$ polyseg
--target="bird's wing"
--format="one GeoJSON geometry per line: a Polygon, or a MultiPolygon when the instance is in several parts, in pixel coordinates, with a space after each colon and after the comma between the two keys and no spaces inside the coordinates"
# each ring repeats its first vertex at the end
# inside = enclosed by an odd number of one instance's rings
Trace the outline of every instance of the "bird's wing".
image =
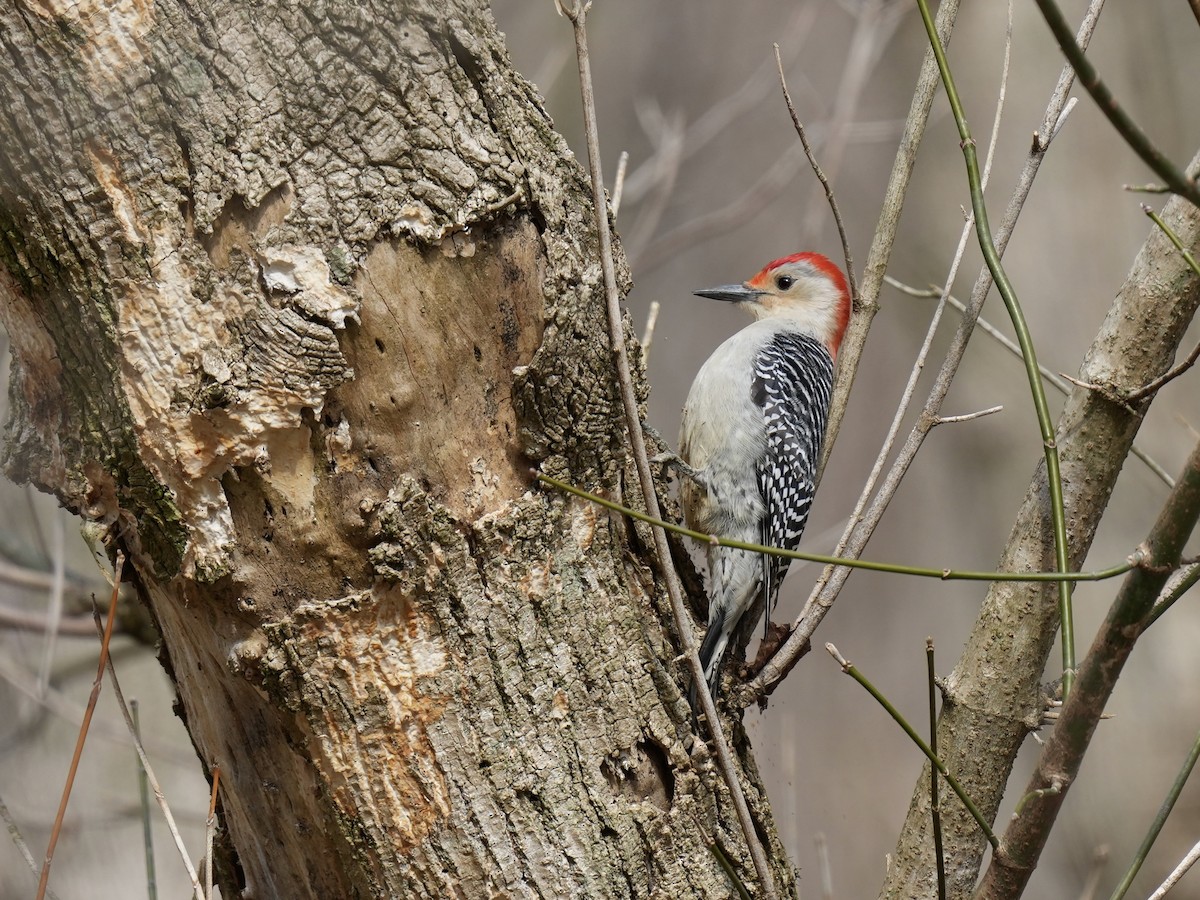
{"type": "MultiPolygon", "coordinates": [[[[807,334],[784,331],[768,341],[756,356],[752,393],[754,401],[762,410],[767,448],[758,471],[758,482],[765,509],[762,542],[770,546],[795,550],[805,528],[815,489],[815,479],[828,413],[832,380],[833,363],[823,343],[807,334]]],[[[791,561],[785,557],[763,556],[763,581],[767,617],[777,601],[779,587],[791,561]]]]}

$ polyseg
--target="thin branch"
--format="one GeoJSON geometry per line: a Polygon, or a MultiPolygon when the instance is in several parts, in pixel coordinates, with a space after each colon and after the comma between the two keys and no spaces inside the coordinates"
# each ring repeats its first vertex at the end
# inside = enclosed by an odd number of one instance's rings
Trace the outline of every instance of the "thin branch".
{"type": "Polygon", "coordinates": [[[679,252],[718,235],[726,234],[758,215],[766,203],[778,195],[799,169],[804,159],[801,147],[794,146],[783,153],[751,187],[736,200],[719,209],[694,218],[634,252],[632,266],[643,274],[674,258],[679,252]]]}
{"type": "Polygon", "coordinates": [[[49,598],[44,615],[46,639],[44,643],[41,665],[39,669],[38,682],[39,694],[44,694],[49,685],[51,668],[55,657],[59,632],[58,624],[63,617],[65,582],[65,548],[63,515],[61,512],[53,517],[53,549],[52,558],[53,574],[49,598]]]}
{"type": "Polygon", "coordinates": [[[842,246],[846,274],[849,285],[852,301],[857,304],[858,300],[858,287],[854,264],[844,223],[837,201],[829,181],[817,160],[804,128],[795,109],[785,78],[779,45],[777,42],[773,47],[781,86],[788,111],[806,156],[815,175],[823,188],[834,219],[842,246]]]}
{"type": "MultiPolygon", "coordinates": [[[[139,761],[137,771],[139,791],[139,804],[143,833],[143,842],[148,900],[157,900],[158,894],[149,796],[150,790],[147,776],[139,761]]],[[[130,704],[134,737],[140,741],[141,737],[139,706],[137,699],[131,699],[130,704]]]]}
{"type": "Polygon", "coordinates": [[[1200,24],[1200,0],[1188,0],[1189,5],[1196,19],[1198,24],[1200,24]]]}
{"type": "Polygon", "coordinates": [[[220,767],[214,764],[211,771],[213,777],[210,796],[210,803],[206,820],[205,829],[206,850],[204,859],[205,881],[205,900],[212,900],[214,881],[214,860],[213,855],[216,826],[216,809],[220,779],[220,767]]]}
{"type": "MultiPolygon", "coordinates": [[[[608,321],[629,438],[646,510],[655,518],[661,518],[653,476],[648,459],[626,351],[609,224],[604,196],[602,172],[586,31],[586,15],[590,2],[572,0],[565,10],[573,25],[580,80],[595,215],[607,301],[608,321]]],[[[761,896],[767,900],[776,900],[777,895],[769,864],[742,791],[733,756],[726,739],[698,657],[694,633],[684,604],[682,591],[664,532],[657,528],[653,531],[659,564],[668,592],[675,626],[691,671],[697,697],[706,718],[719,768],[725,781],[758,878],[761,896]]]]}
{"type": "MultiPolygon", "coordinates": [[[[980,315],[976,319],[976,325],[1003,347],[1020,359],[1020,347],[989,321],[980,315]]],[[[1131,450],[1134,456],[1140,460],[1169,488],[1174,486],[1174,478],[1135,441],[1131,450]]],[[[937,299],[942,296],[941,288],[919,289],[903,283],[887,275],[884,281],[891,286],[913,297],[932,298],[937,299]]],[[[1067,381],[1039,362],[1039,372],[1044,380],[1065,396],[1070,393],[1067,381]]],[[[946,295],[946,301],[960,313],[967,314],[968,307],[952,295],[946,295]]]]}
{"type": "Polygon", "coordinates": [[[1102,875],[1110,854],[1109,846],[1103,843],[1094,850],[1084,885],[1077,900],[1092,900],[1096,897],[1102,875]]]}
{"type": "MultiPolygon", "coordinates": [[[[992,166],[994,161],[999,132],[1007,94],[1007,88],[1010,71],[1013,36],[1014,0],[1008,0],[1006,31],[1002,71],[989,143],[985,158],[981,179],[981,189],[985,192],[989,183],[992,166]]],[[[1071,107],[1069,102],[1056,122],[1051,139],[1062,126],[1071,107]]]]}
{"type": "Polygon", "coordinates": [[[827,836],[822,832],[818,832],[814,838],[814,844],[817,857],[817,864],[821,895],[821,900],[834,900],[835,895],[834,891],[832,866],[829,857],[827,836]]]}
{"type": "Polygon", "coordinates": [[[1200,517],[1200,445],[1198,441],[1143,546],[1151,564],[1130,573],[1122,584],[1105,620],[1079,670],[1076,688],[1064,701],[1057,724],[1044,745],[1024,796],[1032,797],[1023,813],[1013,818],[979,888],[979,896],[1019,897],[1038,861],[1066,795],[1077,774],[1103,709],[1170,573],[1179,562],[1183,548],[1200,517]],[[1059,789],[1053,792],[1046,790],[1056,783],[1059,789]]]}
{"type": "MultiPolygon", "coordinates": [[[[0,817],[3,821],[15,846],[33,875],[37,876],[39,872],[37,864],[22,835],[20,829],[4,801],[0,797],[0,817]]],[[[58,900],[57,895],[51,890],[47,889],[47,896],[52,900],[58,900]]]]}
{"type": "MultiPolygon", "coordinates": [[[[866,262],[860,287],[860,297],[839,350],[834,387],[818,473],[823,473],[837,438],[861,357],[873,319],[879,308],[878,298],[896,236],[900,217],[921,141],[927,124],[940,77],[931,51],[926,51],[882,203],[880,216],[866,262]]],[[[943,0],[939,7],[938,28],[945,41],[949,40],[959,8],[959,0],[943,0]]],[[[799,654],[798,646],[793,648],[793,665],[799,654]]]]}
{"type": "MultiPolygon", "coordinates": [[[[861,519],[863,511],[873,492],[891,452],[922,372],[941,318],[943,307],[940,303],[935,311],[928,327],[925,339],[910,372],[909,378],[895,412],[886,437],[850,518],[849,522],[835,551],[835,555],[842,557],[856,525],[861,519]]],[[[947,287],[954,282],[970,231],[969,221],[964,227],[946,279],[947,287]]],[[[808,609],[834,575],[833,570],[827,568],[815,584],[805,608],[808,609]]],[[[1007,78],[1007,65],[1002,75],[1002,87],[1007,78]]],[[[1002,106],[998,106],[996,120],[998,126],[1002,106]]],[[[931,424],[936,422],[936,416],[930,419],[931,424]]]]}
{"type": "Polygon", "coordinates": [[[1147,619],[1144,628],[1148,628],[1190,589],[1200,580],[1200,564],[1193,564],[1187,569],[1182,570],[1165,587],[1162,595],[1156,602],[1153,610],[1147,619]]]}
{"type": "Polygon", "coordinates": [[[648,310],[646,324],[641,341],[643,364],[648,365],[658,317],[661,310],[661,304],[659,300],[655,300],[650,303],[648,310]]]}
{"type": "MultiPolygon", "coordinates": [[[[768,202],[774,199],[795,176],[804,161],[800,146],[793,145],[777,159],[762,177],[736,200],[720,209],[691,220],[644,247],[635,247],[633,252],[634,266],[643,273],[662,264],[683,250],[716,236],[725,234],[757,216],[768,202]]],[[[838,115],[853,110],[857,100],[852,103],[849,90],[854,90],[854,85],[843,85],[848,91],[839,90],[837,107],[828,123],[820,123],[812,129],[814,146],[823,146],[828,137],[839,143],[856,136],[863,137],[863,130],[848,121],[838,126],[838,115]]],[[[883,57],[879,52],[857,53],[863,64],[848,69],[865,83],[883,57]]],[[[863,42],[859,35],[868,33],[859,28],[855,39],[860,47],[863,42]]],[[[795,34],[807,34],[809,29],[795,28],[795,34]]],[[[801,10],[816,8],[808,4],[799,6],[801,10]]],[[[684,156],[695,150],[688,144],[684,156]]]]}
{"type": "Polygon", "coordinates": [[[611,217],[616,220],[618,216],[623,193],[629,155],[628,151],[623,150],[619,156],[617,169],[610,201],[611,217]]]}
{"type": "Polygon", "coordinates": [[[953,416],[940,416],[935,419],[933,423],[935,427],[943,424],[958,423],[970,421],[1001,412],[1004,408],[1001,404],[971,413],[953,416]]]}
{"type": "Polygon", "coordinates": [[[902,729],[916,746],[922,751],[933,766],[946,780],[975,820],[993,848],[997,848],[1000,844],[989,824],[956,778],[950,773],[945,765],[896,708],[856,667],[841,655],[832,643],[826,643],[825,648],[841,667],[843,672],[849,675],[868,691],[902,729]]]}
{"type": "MultiPolygon", "coordinates": [[[[972,228],[972,218],[968,216],[963,228],[945,280],[946,287],[939,292],[939,302],[931,318],[924,340],[915,360],[883,443],[834,554],[843,556],[857,524],[861,521],[863,512],[873,493],[893,448],[915,393],[938,329],[950,287],[955,282],[972,228]]],[[[995,144],[1001,119],[1009,69],[1010,51],[1006,50],[993,129],[993,135],[984,169],[984,187],[989,179],[995,144]]],[[[806,609],[820,596],[835,573],[827,567],[812,589],[806,609]]],[[[942,420],[936,411],[927,412],[930,429],[942,420]]],[[[1007,43],[1011,44],[1011,26],[1007,43]]]]}
{"type": "Polygon", "coordinates": [[[94,637],[95,630],[90,617],[76,616],[60,618],[51,623],[46,613],[14,609],[0,602],[0,628],[8,628],[38,632],[52,630],[60,636],[69,637],[94,637]]]}
{"type": "Polygon", "coordinates": [[[125,560],[124,555],[118,551],[114,569],[114,582],[111,601],[102,635],[97,673],[79,732],[45,855],[36,896],[38,900],[43,900],[46,894],[56,845],[60,835],[67,807],[90,725],[100,693],[105,667],[109,659],[109,647],[114,625],[121,576],[125,560]]]}
{"type": "MultiPolygon", "coordinates": [[[[53,685],[43,698],[38,697],[35,677],[11,658],[12,654],[0,654],[0,680],[8,684],[53,715],[78,728],[86,711],[86,705],[76,701],[53,685]]],[[[145,744],[158,756],[169,759],[173,763],[186,767],[194,761],[194,752],[180,750],[168,741],[151,737],[145,744]]],[[[116,742],[124,747],[133,744],[126,730],[103,719],[93,721],[91,728],[91,737],[116,742]]],[[[91,633],[96,634],[94,619],[91,633]]]]}
{"type": "Polygon", "coordinates": [[[164,794],[146,753],[145,747],[138,734],[138,730],[124,696],[112,659],[109,657],[107,668],[109,679],[112,685],[113,693],[121,712],[142,768],[159,807],[191,883],[195,900],[204,900],[204,895],[199,878],[193,865],[164,794]]]}
{"type": "Polygon", "coordinates": [[[1118,133],[1151,170],[1163,180],[1173,192],[1184,197],[1196,206],[1200,206],[1200,190],[1195,181],[1171,162],[1136,124],[1120,105],[1076,42],[1061,11],[1053,0],[1035,0],[1056,40],[1070,64],[1078,75],[1080,83],[1088,92],[1118,133]]]}
{"type": "Polygon", "coordinates": [[[626,245],[635,256],[638,248],[646,245],[657,231],[670,199],[682,164],[685,135],[685,125],[682,113],[676,111],[668,119],[650,99],[635,103],[635,111],[646,135],[656,149],[651,158],[655,166],[654,191],[646,202],[640,205],[639,213],[632,225],[626,245]]]}
{"type": "MultiPolygon", "coordinates": [[[[1200,843],[1196,843],[1193,847],[1156,891],[1150,896],[1148,900],[1162,900],[1170,890],[1174,888],[1191,867],[1200,859],[1200,843]]],[[[1200,18],[1200,12],[1197,17],[1200,18]]]]}
{"type": "MultiPolygon", "coordinates": [[[[14,563],[0,558],[0,582],[34,590],[52,590],[55,577],[53,572],[46,572],[14,563]]],[[[68,598],[73,601],[78,598],[85,600],[89,597],[89,593],[93,583],[71,572],[67,572],[65,576],[68,590],[68,598]]]]}
{"type": "MultiPolygon", "coordinates": [[[[1008,572],[959,570],[947,568],[940,569],[870,561],[859,558],[844,558],[762,545],[709,534],[678,525],[628,507],[539,472],[533,472],[537,481],[660,529],[688,537],[708,545],[722,546],[762,554],[835,566],[950,581],[1057,582],[1064,576],[1058,572],[1008,572]]],[[[1105,580],[1123,575],[1144,563],[1138,549],[1123,563],[1102,570],[1068,573],[1068,578],[1074,582],[1089,582],[1105,580]]]]}
{"type": "MultiPolygon", "coordinates": [[[[732,93],[707,107],[704,113],[688,126],[683,142],[683,160],[687,159],[703,149],[715,138],[725,132],[735,120],[748,111],[758,109],[769,94],[773,81],[773,67],[768,59],[732,93]]],[[[789,65],[801,51],[807,36],[813,33],[813,25],[819,10],[819,4],[797,4],[792,20],[784,28],[786,55],[785,60],[789,65]]],[[[651,157],[642,163],[629,174],[625,192],[628,201],[636,203],[652,190],[658,167],[655,159],[651,157]]],[[[818,91],[809,84],[810,92],[819,97],[818,91]]]]}

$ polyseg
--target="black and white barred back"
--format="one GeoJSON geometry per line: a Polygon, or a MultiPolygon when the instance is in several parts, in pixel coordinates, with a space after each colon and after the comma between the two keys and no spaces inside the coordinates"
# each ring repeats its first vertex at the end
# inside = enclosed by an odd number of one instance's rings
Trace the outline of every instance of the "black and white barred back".
{"type": "MultiPolygon", "coordinates": [[[[782,330],[761,348],[755,358],[751,398],[762,411],[766,430],[766,452],[757,469],[758,485],[764,504],[762,544],[793,550],[798,546],[806,524],[815,491],[815,481],[828,415],[832,387],[833,361],[823,343],[808,334],[782,330]]],[[[791,562],[789,558],[763,555],[762,583],[766,624],[777,601],[779,588],[791,562]]]]}

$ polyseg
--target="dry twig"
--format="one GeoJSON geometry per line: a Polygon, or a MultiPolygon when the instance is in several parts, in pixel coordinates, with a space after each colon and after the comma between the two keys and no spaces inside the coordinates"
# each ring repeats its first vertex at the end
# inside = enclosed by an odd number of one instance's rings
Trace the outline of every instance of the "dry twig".
{"type": "Polygon", "coordinates": [[[37,893],[37,900],[43,900],[46,894],[55,848],[60,835],[68,803],[103,681],[104,670],[109,658],[109,645],[112,634],[123,567],[125,560],[124,555],[118,551],[114,568],[114,582],[111,602],[101,637],[101,645],[97,673],[77,738],[76,744],[51,832],[41,872],[37,893]]]}

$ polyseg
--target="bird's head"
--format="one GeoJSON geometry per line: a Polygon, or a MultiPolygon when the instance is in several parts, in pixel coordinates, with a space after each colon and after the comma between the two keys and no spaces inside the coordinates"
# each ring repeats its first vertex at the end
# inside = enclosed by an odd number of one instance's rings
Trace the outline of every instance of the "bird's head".
{"type": "Polygon", "coordinates": [[[795,322],[801,329],[822,341],[835,360],[849,320],[851,300],[846,280],[839,268],[823,255],[811,252],[800,252],[771,262],[752,278],[739,285],[728,285],[693,292],[699,296],[738,303],[756,318],[785,317],[795,322]]]}

